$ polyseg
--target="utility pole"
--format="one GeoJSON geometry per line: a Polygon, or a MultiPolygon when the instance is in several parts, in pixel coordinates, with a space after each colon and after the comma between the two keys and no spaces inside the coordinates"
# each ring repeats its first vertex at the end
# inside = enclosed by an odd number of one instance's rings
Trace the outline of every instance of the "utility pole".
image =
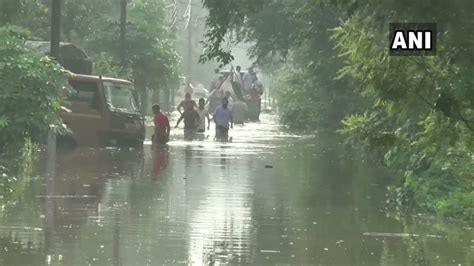
{"type": "MultiPolygon", "coordinates": [[[[56,161],[56,136],[52,129],[50,129],[47,138],[47,157],[46,178],[47,176],[46,185],[46,196],[47,194],[45,205],[45,249],[48,255],[52,250],[54,238],[54,215],[55,211],[54,200],[51,196],[53,196],[55,192],[55,183],[56,161]]],[[[55,60],[59,61],[60,38],[61,26],[61,5],[62,0],[51,0],[51,16],[50,49],[50,54],[55,60]]]]}
{"type": "MultiPolygon", "coordinates": [[[[62,0],[52,0],[51,5],[51,21],[50,44],[50,54],[55,60],[59,61],[60,38],[61,26],[61,10],[62,0]]],[[[55,173],[56,149],[56,136],[51,128],[48,133],[47,142],[48,168],[47,166],[48,175],[54,177],[55,173]]]]}
{"type": "Polygon", "coordinates": [[[121,0],[121,5],[120,26],[120,54],[122,62],[122,67],[125,68],[127,63],[126,60],[127,57],[126,52],[126,37],[127,17],[127,1],[129,0],[121,0]]]}
{"type": "MultiPolygon", "coordinates": [[[[167,84],[167,88],[165,90],[166,105],[166,109],[167,113],[172,111],[172,106],[174,106],[174,102],[175,86],[174,84],[167,84]]],[[[171,20],[170,27],[174,38],[176,38],[177,30],[176,24],[178,17],[178,1],[176,0],[172,0],[173,10],[172,8],[171,15],[171,20]]],[[[179,88],[179,84],[178,82],[178,86],[179,88]]]]}
{"type": "Polygon", "coordinates": [[[192,56],[192,0],[189,0],[188,6],[189,10],[189,21],[187,26],[188,32],[188,45],[187,43],[188,52],[187,56],[188,60],[187,64],[187,68],[186,75],[187,73],[187,78],[190,78],[192,75],[192,61],[193,63],[192,56]]]}
{"type": "Polygon", "coordinates": [[[51,13],[51,29],[50,36],[51,40],[50,45],[50,56],[57,60],[59,59],[60,38],[61,26],[61,10],[62,0],[52,0],[51,13]]]}

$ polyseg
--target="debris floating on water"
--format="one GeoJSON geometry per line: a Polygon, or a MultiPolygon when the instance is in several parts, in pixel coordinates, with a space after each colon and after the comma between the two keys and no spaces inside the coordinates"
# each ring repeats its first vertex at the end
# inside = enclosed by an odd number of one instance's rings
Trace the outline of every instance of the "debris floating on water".
{"type": "Polygon", "coordinates": [[[364,232],[363,234],[364,236],[379,237],[419,237],[419,235],[417,234],[399,233],[388,233],[370,232],[364,232]]]}
{"type": "Polygon", "coordinates": [[[265,165],[265,168],[273,168],[273,165],[265,165]]]}
{"type": "Polygon", "coordinates": [[[445,236],[439,235],[435,235],[430,234],[426,235],[427,237],[434,238],[448,238],[445,236]]]}
{"type": "Polygon", "coordinates": [[[280,253],[280,251],[278,250],[260,250],[261,253],[280,253]]]}

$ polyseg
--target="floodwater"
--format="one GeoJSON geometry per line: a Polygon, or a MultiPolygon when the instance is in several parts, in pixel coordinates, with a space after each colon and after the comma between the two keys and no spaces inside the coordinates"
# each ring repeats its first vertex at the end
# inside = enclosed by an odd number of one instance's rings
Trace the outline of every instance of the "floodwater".
{"type": "Polygon", "coordinates": [[[330,134],[321,134],[315,137],[291,135],[283,132],[277,124],[274,116],[264,115],[261,123],[237,127],[231,133],[234,142],[225,144],[213,142],[211,137],[202,141],[182,142],[182,130],[176,129],[168,146],[152,150],[148,141],[142,151],[126,149],[77,149],[58,156],[54,177],[47,178],[42,173],[44,163],[39,162],[34,174],[15,185],[8,197],[1,199],[0,222],[0,265],[217,265],[221,264],[290,265],[472,265],[474,258],[474,239],[472,225],[452,222],[444,222],[414,214],[408,219],[398,219],[387,210],[386,186],[397,182],[393,175],[382,169],[367,166],[357,153],[342,146],[338,137],[330,134]]]}

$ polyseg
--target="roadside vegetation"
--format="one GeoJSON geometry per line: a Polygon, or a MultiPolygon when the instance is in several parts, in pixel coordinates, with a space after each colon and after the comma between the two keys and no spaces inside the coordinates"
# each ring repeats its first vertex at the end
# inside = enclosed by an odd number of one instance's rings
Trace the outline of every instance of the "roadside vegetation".
{"type": "Polygon", "coordinates": [[[35,144],[42,142],[50,129],[58,133],[65,132],[61,122],[57,115],[62,101],[58,89],[66,84],[62,67],[51,59],[38,52],[32,50],[24,43],[32,36],[29,31],[15,27],[0,27],[0,176],[4,176],[4,180],[9,178],[8,170],[12,170],[21,166],[17,159],[30,154],[35,144]]]}
{"type": "Polygon", "coordinates": [[[374,159],[399,172],[401,177],[400,186],[389,188],[401,212],[417,210],[445,217],[472,219],[474,214],[474,193],[472,186],[474,179],[474,81],[473,77],[474,39],[471,33],[474,28],[472,17],[472,4],[469,0],[448,1],[305,1],[244,1],[230,14],[225,10],[233,2],[229,0],[218,1],[204,0],[204,4],[209,10],[207,48],[200,60],[216,59],[224,63],[232,59],[231,53],[220,44],[231,31],[236,43],[250,41],[254,44],[249,53],[260,64],[280,65],[273,73],[280,76],[278,105],[282,122],[293,129],[316,130],[330,130],[342,134],[349,143],[363,150],[374,159]],[[388,55],[388,22],[421,21],[437,23],[438,33],[437,57],[397,57],[388,55]]]}
{"type": "MultiPolygon", "coordinates": [[[[50,21],[50,1],[38,0],[1,0],[0,5],[0,177],[11,177],[23,163],[19,158],[32,155],[30,151],[39,148],[38,144],[44,143],[47,132],[51,129],[60,132],[64,129],[58,115],[59,107],[64,103],[59,94],[59,88],[66,85],[63,68],[50,58],[32,49],[25,42],[29,40],[49,41],[50,21]]],[[[175,47],[174,29],[169,27],[165,11],[165,3],[161,1],[144,0],[136,1],[128,5],[128,16],[126,46],[126,54],[120,53],[120,16],[120,2],[113,0],[86,0],[82,1],[64,0],[62,14],[61,41],[74,43],[85,50],[94,62],[94,74],[134,80],[141,99],[142,112],[147,114],[150,100],[158,100],[160,92],[173,88],[177,88],[179,84],[180,66],[181,57],[175,47]]],[[[23,158],[27,161],[32,158],[23,158]]]]}
{"type": "MultiPolygon", "coordinates": [[[[202,0],[209,13],[206,23],[208,30],[201,62],[216,60],[220,65],[232,61],[229,45],[244,42],[253,44],[249,53],[263,70],[278,76],[278,107],[282,122],[292,129],[336,132],[344,136],[348,143],[363,150],[375,160],[397,171],[401,178],[399,186],[389,189],[401,211],[418,210],[446,217],[474,218],[474,192],[472,188],[474,180],[474,63],[474,45],[472,11],[471,0],[441,1],[331,1],[327,0],[309,1],[242,0],[238,6],[231,0],[202,0]],[[437,23],[438,33],[437,57],[396,57],[388,55],[387,43],[388,23],[395,21],[424,21],[437,23]]],[[[165,3],[161,1],[138,0],[129,5],[125,55],[121,53],[119,38],[119,4],[114,0],[64,0],[61,41],[74,43],[85,49],[95,62],[94,73],[134,80],[140,95],[142,112],[147,113],[150,101],[157,101],[161,92],[179,86],[179,75],[183,72],[180,54],[187,53],[183,35],[187,32],[167,22],[165,3]]],[[[49,58],[26,47],[25,40],[49,40],[49,0],[3,0],[0,4],[0,175],[7,174],[10,162],[5,155],[28,154],[23,147],[29,149],[42,142],[48,129],[63,130],[57,115],[62,100],[57,89],[65,84],[61,67],[49,58]]],[[[193,51],[199,48],[198,29],[191,40],[193,51]]],[[[195,70],[195,74],[212,73],[209,62],[205,68],[195,70]]],[[[207,15],[205,10],[197,9],[199,16],[207,15]]],[[[202,17],[198,17],[191,25],[196,27],[202,17]]]]}
{"type": "MultiPolygon", "coordinates": [[[[163,1],[144,0],[136,1],[128,5],[127,30],[125,48],[125,54],[121,53],[120,32],[120,2],[111,0],[87,0],[83,1],[63,0],[62,28],[61,41],[74,43],[85,50],[95,63],[94,74],[99,74],[134,80],[141,97],[143,113],[148,111],[148,101],[154,94],[156,99],[160,92],[178,86],[181,57],[175,47],[174,29],[169,27],[163,1]]],[[[4,0],[0,5],[0,26],[13,25],[27,29],[32,33],[29,39],[49,41],[50,13],[50,1],[36,0],[4,0]]]]}

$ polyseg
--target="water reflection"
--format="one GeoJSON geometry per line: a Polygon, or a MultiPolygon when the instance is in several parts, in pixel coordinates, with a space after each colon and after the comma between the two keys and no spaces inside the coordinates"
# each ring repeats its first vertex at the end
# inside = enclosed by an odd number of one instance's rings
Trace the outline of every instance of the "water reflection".
{"type": "Polygon", "coordinates": [[[40,248],[36,251],[35,259],[31,261],[25,260],[21,250],[8,250],[10,256],[0,256],[0,265],[38,265],[60,261],[66,265],[73,265],[78,262],[75,259],[79,242],[82,238],[81,232],[83,227],[91,221],[99,221],[104,218],[101,213],[101,202],[108,192],[107,184],[112,179],[124,176],[131,178],[143,175],[143,154],[139,151],[79,149],[72,151],[62,151],[56,162],[46,161],[46,171],[45,178],[31,178],[30,187],[23,197],[21,205],[3,209],[2,225],[16,224],[18,228],[13,228],[11,233],[16,234],[18,230],[27,231],[23,228],[33,228],[23,235],[30,244],[40,248]],[[43,245],[35,235],[44,232],[44,243],[43,245]],[[35,227],[31,227],[32,221],[35,227]],[[32,239],[36,240],[33,245],[32,239]],[[41,223],[43,219],[44,228],[41,223]],[[44,213],[40,210],[44,208],[44,213]]]}
{"type": "Polygon", "coordinates": [[[251,229],[251,204],[253,192],[252,180],[248,178],[249,172],[246,168],[233,172],[227,170],[234,163],[227,160],[226,150],[215,152],[202,152],[203,164],[209,166],[201,170],[201,175],[194,174],[192,180],[187,180],[187,194],[188,204],[190,208],[189,213],[190,217],[188,222],[189,226],[188,263],[193,264],[205,264],[241,262],[249,261],[249,252],[251,229]]]}
{"type": "Polygon", "coordinates": [[[164,173],[167,167],[169,158],[169,149],[168,145],[159,145],[161,146],[152,147],[151,151],[152,155],[152,172],[151,176],[153,181],[158,181],[159,179],[164,173]]]}
{"type": "Polygon", "coordinates": [[[270,117],[264,116],[261,124],[249,124],[232,132],[235,142],[223,144],[210,140],[186,142],[175,135],[169,145],[139,150],[101,149],[79,149],[58,156],[54,178],[43,178],[32,175],[18,192],[17,200],[3,204],[0,214],[0,265],[40,265],[49,262],[53,265],[109,265],[242,264],[265,265],[269,264],[390,265],[470,265],[473,257],[472,229],[467,226],[416,217],[411,221],[400,221],[388,216],[385,206],[385,186],[392,181],[389,173],[363,164],[357,157],[357,153],[342,149],[338,139],[333,136],[321,136],[314,138],[301,138],[282,133],[270,117]]]}

